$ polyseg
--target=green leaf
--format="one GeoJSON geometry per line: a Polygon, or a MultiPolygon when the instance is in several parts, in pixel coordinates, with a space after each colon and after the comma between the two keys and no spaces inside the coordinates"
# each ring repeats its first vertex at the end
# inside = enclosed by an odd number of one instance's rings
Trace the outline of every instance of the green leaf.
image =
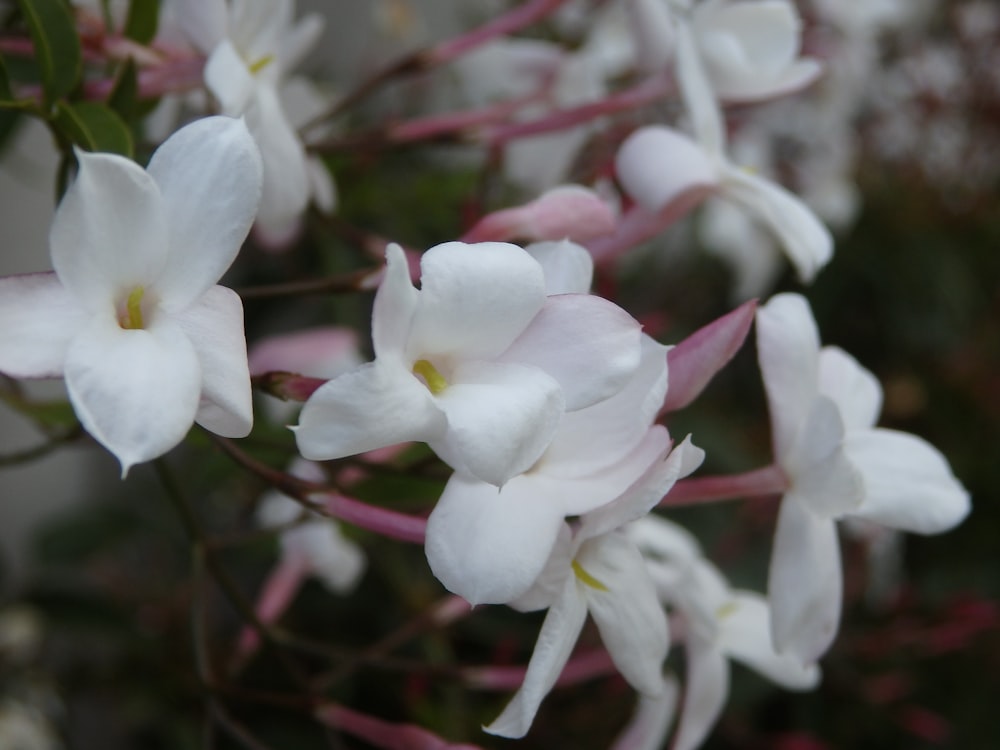
{"type": "Polygon", "coordinates": [[[80,42],[76,32],[74,20],[70,7],[60,0],[17,0],[29,28],[33,42],[47,104],[51,104],[74,89],[81,76],[82,64],[80,42]]]}
{"type": "Polygon", "coordinates": [[[136,67],[133,58],[128,58],[122,67],[107,101],[108,106],[120,115],[126,122],[134,117],[136,110],[136,101],[138,88],[136,67]]]}
{"type": "Polygon", "coordinates": [[[5,101],[10,101],[15,99],[10,83],[8,72],[2,55],[0,55],[0,100],[5,101]]]}
{"type": "Polygon", "coordinates": [[[147,44],[155,37],[159,16],[160,0],[132,0],[130,4],[127,18],[124,29],[124,35],[142,44],[147,44]]]}
{"type": "Polygon", "coordinates": [[[55,128],[69,141],[91,152],[107,152],[119,154],[132,158],[134,151],[132,134],[125,122],[114,110],[102,103],[85,101],[72,104],[60,101],[56,106],[55,128]]]}

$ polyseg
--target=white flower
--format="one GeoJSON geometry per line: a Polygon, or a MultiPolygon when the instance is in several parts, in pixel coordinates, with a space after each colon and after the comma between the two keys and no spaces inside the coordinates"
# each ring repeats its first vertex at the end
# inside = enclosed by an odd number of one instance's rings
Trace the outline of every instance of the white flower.
{"type": "Polygon", "coordinates": [[[520,247],[503,243],[466,244],[452,241],[430,249],[421,257],[421,290],[413,288],[403,250],[394,244],[387,247],[387,269],[375,299],[372,320],[375,361],[326,383],[305,403],[296,433],[299,450],[307,458],[318,460],[341,457],[407,441],[422,440],[455,469],[498,487],[533,465],[551,441],[562,413],[587,407],[616,393],[628,380],[639,363],[639,324],[620,308],[604,300],[584,294],[546,295],[542,266],[520,247]]]}
{"type": "Polygon", "coordinates": [[[969,511],[969,495],[951,472],[946,460],[934,447],[914,435],[875,427],[883,396],[876,378],[836,346],[820,349],[818,333],[807,302],[800,295],[784,294],[772,298],[757,314],[758,354],[770,409],[776,461],[786,473],[790,486],[781,504],[769,576],[769,597],[773,610],[772,632],[777,648],[797,655],[805,662],[813,661],[825,651],[836,633],[841,601],[841,573],[835,520],[849,516],[862,518],[907,531],[927,534],[945,531],[960,522],[969,511]]]}
{"type": "Polygon", "coordinates": [[[0,279],[0,370],[14,377],[65,377],[71,404],[86,430],[120,459],[124,475],[131,465],[158,457],[180,442],[194,422],[229,438],[247,435],[253,422],[241,299],[232,291],[215,284],[235,258],[251,225],[260,198],[261,166],[258,151],[243,122],[223,117],[201,119],[177,132],[154,153],[147,170],[118,155],[77,153],[80,172],[58,208],[49,238],[55,272],[0,279]]]}

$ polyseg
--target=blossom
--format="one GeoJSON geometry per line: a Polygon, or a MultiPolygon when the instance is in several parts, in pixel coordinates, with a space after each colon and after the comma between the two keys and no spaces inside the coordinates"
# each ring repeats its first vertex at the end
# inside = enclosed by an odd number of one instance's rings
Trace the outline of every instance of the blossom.
{"type": "Polygon", "coordinates": [[[789,488],[782,500],[769,573],[769,597],[773,609],[772,632],[777,649],[795,654],[807,662],[817,659],[832,642],[839,617],[842,584],[835,520],[855,516],[906,531],[928,534],[945,531],[959,523],[969,511],[969,497],[938,450],[917,436],[874,426],[881,408],[882,392],[876,379],[841,348],[820,347],[818,333],[806,300],[797,294],[782,294],[775,297],[757,311],[758,355],[769,404],[776,460],[788,478],[789,488]]]}
{"type": "Polygon", "coordinates": [[[253,422],[241,300],[233,291],[215,284],[234,259],[252,223],[260,196],[261,168],[259,154],[243,122],[222,116],[199,120],[177,132],[154,153],[147,170],[118,155],[77,152],[79,172],[56,212],[49,239],[55,271],[0,279],[0,370],[14,377],[65,377],[69,398],[84,428],[119,459],[124,475],[132,465],[158,457],[181,441],[194,421],[221,436],[246,436],[253,422]]]}
{"type": "Polygon", "coordinates": [[[454,469],[499,487],[534,464],[551,441],[562,415],[608,398],[623,387],[639,363],[639,325],[627,313],[605,300],[583,294],[547,294],[542,266],[520,247],[503,243],[466,244],[452,241],[429,249],[421,258],[421,289],[413,287],[404,253],[398,245],[388,245],[386,273],[376,295],[372,318],[374,361],[323,384],[305,403],[295,432],[300,453],[313,460],[337,458],[407,441],[424,441],[454,469]]]}

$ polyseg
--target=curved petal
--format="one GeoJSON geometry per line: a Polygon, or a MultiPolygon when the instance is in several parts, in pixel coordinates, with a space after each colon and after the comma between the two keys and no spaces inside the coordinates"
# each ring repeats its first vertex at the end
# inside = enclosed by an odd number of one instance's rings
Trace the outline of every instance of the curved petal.
{"type": "Polygon", "coordinates": [[[620,307],[602,298],[583,294],[552,295],[519,337],[497,359],[503,362],[519,363],[536,367],[550,375],[561,385],[566,402],[566,410],[571,412],[593,405],[621,391],[636,372],[641,356],[641,325],[620,307]]]}
{"type": "Polygon", "coordinates": [[[408,351],[415,359],[430,355],[459,356],[464,359],[493,358],[507,349],[529,324],[545,303],[544,278],[541,266],[520,247],[506,243],[490,242],[472,244],[449,242],[430,248],[421,259],[422,276],[419,303],[411,332],[408,351]]]}
{"type": "Polygon", "coordinates": [[[206,62],[203,74],[206,86],[218,102],[221,112],[232,117],[238,117],[244,114],[252,101],[257,84],[249,70],[246,62],[230,40],[226,38],[213,48],[206,62]]]}
{"type": "Polygon", "coordinates": [[[409,266],[402,248],[397,243],[389,243],[385,249],[386,267],[384,275],[375,296],[372,315],[372,331],[373,345],[376,356],[380,358],[391,357],[402,358],[418,302],[418,294],[410,279],[409,266]]]}
{"type": "Polygon", "coordinates": [[[628,195],[647,211],[655,213],[671,203],[682,194],[694,187],[714,186],[718,184],[717,170],[711,158],[699,145],[683,134],[662,126],[646,126],[635,131],[620,146],[615,159],[617,176],[628,195]]]}
{"type": "Polygon", "coordinates": [[[456,473],[449,480],[428,521],[425,549],[431,570],[447,589],[461,596],[474,605],[484,603],[507,603],[525,594],[545,568],[563,523],[563,510],[558,498],[547,496],[548,483],[518,476],[499,490],[493,485],[456,473]]]}
{"type": "Polygon", "coordinates": [[[117,306],[135,287],[150,285],[161,272],[168,252],[164,202],[156,182],[136,163],[121,156],[103,153],[88,153],[78,150],[79,173],[57,209],[50,232],[51,255],[55,271],[65,288],[90,311],[115,315],[117,306]]]}
{"type": "Polygon", "coordinates": [[[970,509],[970,495],[952,473],[947,461],[939,451],[924,440],[911,434],[884,429],[849,432],[845,444],[845,450],[849,459],[860,472],[864,488],[864,500],[852,515],[902,530],[925,534],[941,533],[963,521],[970,509]]]}
{"type": "Polygon", "coordinates": [[[287,74],[298,67],[319,41],[322,36],[325,26],[325,19],[320,13],[311,13],[300,18],[289,30],[281,41],[279,55],[282,72],[287,74]]]}
{"type": "Polygon", "coordinates": [[[698,143],[710,154],[717,158],[725,152],[726,136],[724,119],[708,74],[702,61],[692,29],[687,21],[679,19],[675,27],[677,44],[675,60],[675,73],[686,109],[691,119],[698,143]]]}
{"type": "Polygon", "coordinates": [[[692,750],[699,747],[714,725],[724,705],[729,693],[729,669],[728,662],[716,643],[696,637],[688,638],[686,653],[687,659],[686,688],[677,731],[674,739],[673,750],[692,750]]]}
{"type": "Polygon", "coordinates": [[[427,389],[407,371],[375,361],[328,382],[319,388],[306,402],[301,412],[299,425],[293,428],[300,453],[309,460],[324,460],[338,458],[408,441],[429,441],[439,437],[447,427],[446,419],[427,389]]]}
{"type": "Polygon", "coordinates": [[[738,104],[759,102],[789,95],[804,89],[819,79],[824,72],[823,62],[813,58],[802,58],[794,61],[773,78],[754,76],[746,76],[716,83],[716,93],[728,104],[738,104]]]}
{"type": "Polygon", "coordinates": [[[834,521],[816,516],[787,497],[781,504],[770,565],[768,588],[768,598],[771,605],[771,633],[776,652],[792,654],[806,664],[813,663],[826,651],[836,635],[841,610],[842,580],[839,544],[834,521]]]}
{"type": "Polygon", "coordinates": [[[576,581],[570,576],[566,582],[561,596],[549,610],[544,621],[522,685],[497,719],[484,729],[487,733],[510,738],[522,738],[529,729],[541,702],[554,685],[571,654],[586,618],[587,611],[586,600],[578,593],[576,581]]]}
{"type": "Polygon", "coordinates": [[[539,369],[504,363],[470,362],[461,365],[453,371],[451,384],[437,396],[437,404],[447,417],[448,429],[440,438],[428,441],[435,452],[452,467],[500,487],[514,476],[527,470],[537,461],[551,441],[564,410],[563,395],[558,383],[539,369]]]}
{"type": "Polygon", "coordinates": [[[174,318],[189,339],[200,362],[201,376],[201,398],[195,421],[213,433],[227,437],[244,437],[250,432],[253,422],[252,397],[244,330],[242,301],[236,293],[225,287],[213,286],[196,302],[174,318]]]}
{"type": "Polygon", "coordinates": [[[619,671],[631,685],[645,695],[656,696],[663,688],[662,668],[669,648],[668,624],[664,610],[658,599],[655,587],[646,571],[640,551],[623,532],[613,532],[582,543],[576,562],[595,581],[605,588],[596,588],[584,580],[577,583],[585,592],[589,610],[599,630],[602,640],[619,671]]]}
{"type": "Polygon", "coordinates": [[[534,611],[550,607],[558,597],[567,578],[572,576],[572,560],[576,550],[571,529],[567,522],[560,525],[557,537],[549,557],[541,573],[525,593],[507,602],[507,606],[522,612],[534,611]]]}
{"type": "Polygon", "coordinates": [[[878,380],[853,357],[838,347],[826,346],[820,350],[818,364],[818,388],[820,393],[830,398],[837,406],[847,431],[872,428],[877,421],[882,407],[882,390],[878,380]]]}
{"type": "Polygon", "coordinates": [[[663,686],[657,697],[640,696],[635,710],[629,722],[616,739],[610,750],[661,750],[665,745],[668,731],[676,715],[678,702],[680,695],[680,687],[677,680],[671,674],[663,677],[663,686]]]}
{"type": "Polygon", "coordinates": [[[73,337],[86,323],[89,317],[65,288],[54,273],[38,273],[0,278],[0,372],[19,378],[56,377],[62,375],[67,351],[73,337]]]}
{"type": "Polygon", "coordinates": [[[208,117],[194,122],[178,131],[160,146],[151,159],[148,170],[162,192],[169,239],[169,256],[156,286],[167,309],[180,310],[199,298],[218,281],[235,259],[251,227],[260,200],[262,169],[259,152],[243,121],[225,117],[208,117]]]}
{"type": "Polygon", "coordinates": [[[113,319],[100,316],[93,319],[71,343],[66,356],[65,376],[68,393],[76,414],[87,431],[119,459],[124,477],[132,465],[159,457],[181,442],[192,425],[198,408],[201,374],[195,351],[180,327],[164,316],[158,316],[147,329],[124,330],[113,319]]]}
{"type": "Polygon", "coordinates": [[[585,248],[569,240],[536,242],[525,247],[525,251],[541,265],[544,273],[545,292],[548,296],[569,293],[586,294],[590,291],[593,275],[593,258],[585,248]]]}

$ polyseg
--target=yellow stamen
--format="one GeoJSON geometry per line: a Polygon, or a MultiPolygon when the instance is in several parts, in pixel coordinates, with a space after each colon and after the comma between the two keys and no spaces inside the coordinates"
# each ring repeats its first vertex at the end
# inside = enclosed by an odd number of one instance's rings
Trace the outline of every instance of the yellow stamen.
{"type": "Polygon", "coordinates": [[[716,611],[716,618],[721,620],[733,614],[738,609],[736,602],[732,601],[729,601],[719,607],[716,611]]]}
{"type": "Polygon", "coordinates": [[[137,286],[132,290],[127,299],[126,305],[127,321],[123,321],[123,328],[130,329],[144,329],[144,323],[141,304],[144,294],[144,286],[137,286]]]}
{"type": "Polygon", "coordinates": [[[572,569],[576,577],[583,583],[588,586],[597,590],[606,592],[609,591],[608,587],[590,574],[574,559],[571,564],[572,569]]]}
{"type": "Polygon", "coordinates": [[[444,391],[449,385],[447,381],[430,361],[421,359],[416,362],[413,367],[412,372],[422,378],[432,394],[437,395],[444,391]]]}
{"type": "Polygon", "coordinates": [[[251,74],[256,74],[262,70],[274,61],[275,57],[273,54],[269,54],[262,57],[248,66],[248,68],[251,74]]]}

